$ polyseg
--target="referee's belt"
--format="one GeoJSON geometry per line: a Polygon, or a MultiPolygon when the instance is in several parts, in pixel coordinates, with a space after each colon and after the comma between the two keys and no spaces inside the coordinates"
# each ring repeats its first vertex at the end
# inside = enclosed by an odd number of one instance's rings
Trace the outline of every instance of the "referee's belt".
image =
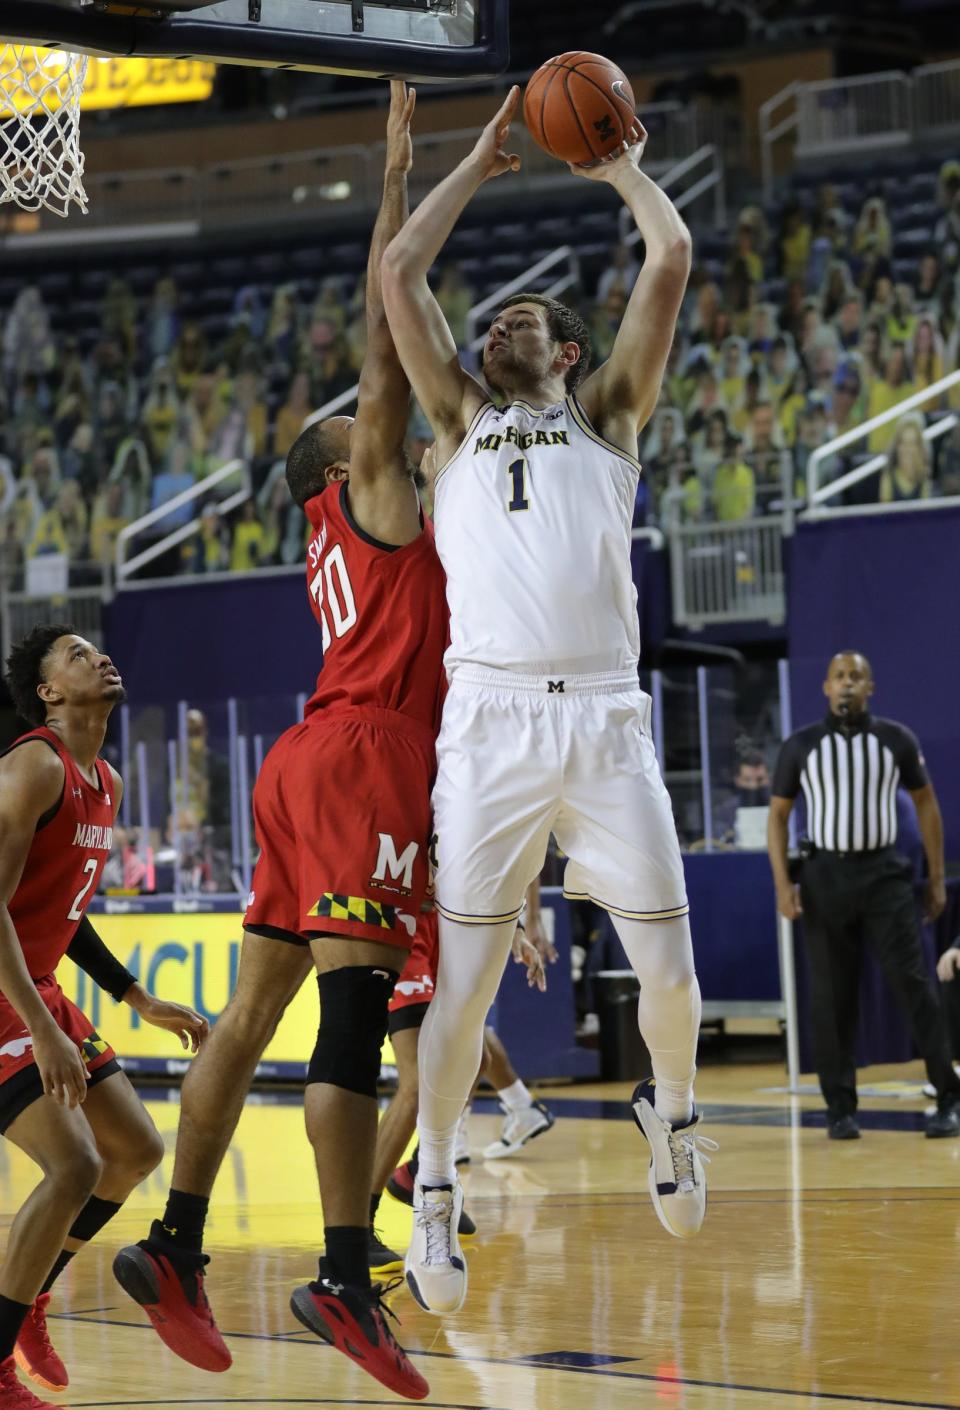
{"type": "Polygon", "coordinates": [[[895,845],[890,845],[873,849],[864,849],[844,851],[840,850],[821,848],[812,842],[804,841],[800,848],[802,859],[827,858],[845,860],[877,859],[897,854],[895,845]]]}

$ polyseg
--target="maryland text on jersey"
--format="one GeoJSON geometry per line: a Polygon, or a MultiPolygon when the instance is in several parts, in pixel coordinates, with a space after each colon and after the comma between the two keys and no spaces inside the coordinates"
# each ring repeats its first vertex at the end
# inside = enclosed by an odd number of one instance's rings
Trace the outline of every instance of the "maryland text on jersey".
{"type": "Polygon", "coordinates": [[[77,823],[73,844],[86,850],[101,850],[109,852],[113,845],[113,827],[87,823],[77,823]]]}

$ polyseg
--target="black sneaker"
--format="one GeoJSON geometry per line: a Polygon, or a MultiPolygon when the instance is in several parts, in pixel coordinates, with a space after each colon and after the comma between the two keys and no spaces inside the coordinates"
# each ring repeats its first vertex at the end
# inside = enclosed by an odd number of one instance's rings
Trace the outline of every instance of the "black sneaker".
{"type": "MultiPolygon", "coordinates": [[[[417,1172],[411,1160],[396,1168],[387,1181],[386,1190],[397,1201],[412,1208],[414,1199],[413,1184],[417,1172]]],[[[477,1226],[465,1209],[460,1216],[458,1231],[459,1237],[473,1237],[477,1232],[477,1226]]]]}
{"type": "Polygon", "coordinates": [[[395,1393],[413,1400],[424,1400],[429,1394],[428,1383],[412,1364],[388,1327],[386,1316],[394,1316],[384,1302],[384,1295],[401,1284],[400,1278],[386,1285],[377,1284],[368,1290],[339,1282],[332,1274],[325,1259],[321,1259],[318,1280],[295,1290],[291,1298],[291,1309],[296,1319],[321,1339],[342,1352],[358,1366],[395,1393]]]}
{"type": "Polygon", "coordinates": [[[368,1265],[372,1276],[376,1277],[385,1274],[402,1272],[404,1264],[404,1259],[403,1255],[395,1251],[385,1244],[375,1226],[371,1224],[368,1233],[368,1265]]]}
{"type": "Polygon", "coordinates": [[[860,1129],[855,1117],[851,1113],[832,1119],[828,1119],[827,1132],[829,1139],[844,1141],[860,1139],[861,1134],[860,1129]]]}
{"type": "Polygon", "coordinates": [[[927,1118],[925,1126],[925,1134],[927,1138],[954,1138],[960,1136],[960,1113],[958,1113],[958,1100],[956,1096],[951,1095],[939,1098],[935,1112],[927,1118]]]}

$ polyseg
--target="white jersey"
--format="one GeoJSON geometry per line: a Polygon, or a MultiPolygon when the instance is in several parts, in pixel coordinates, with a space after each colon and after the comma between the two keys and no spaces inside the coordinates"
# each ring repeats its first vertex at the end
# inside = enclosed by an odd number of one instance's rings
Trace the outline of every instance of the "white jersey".
{"type": "Polygon", "coordinates": [[[450,677],[462,663],[521,672],[572,674],[635,671],[639,660],[639,624],[630,555],[632,521],[640,467],[636,460],[605,442],[593,428],[573,395],[561,402],[538,410],[519,400],[501,410],[489,403],[480,408],[460,446],[437,476],[435,496],[436,545],[447,577],[447,598],[451,616],[451,641],[445,659],[450,677]]]}

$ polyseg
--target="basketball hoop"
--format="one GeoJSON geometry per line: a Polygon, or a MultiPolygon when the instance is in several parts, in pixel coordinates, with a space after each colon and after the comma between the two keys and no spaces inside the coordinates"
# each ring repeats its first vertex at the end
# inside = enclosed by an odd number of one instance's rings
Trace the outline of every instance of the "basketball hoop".
{"type": "Polygon", "coordinates": [[[67,216],[73,203],[86,214],[87,198],[83,185],[84,158],[79,143],[80,102],[87,70],[87,54],[41,50],[10,43],[0,46],[0,205],[12,202],[26,211],[38,211],[42,207],[62,218],[67,216]]]}

